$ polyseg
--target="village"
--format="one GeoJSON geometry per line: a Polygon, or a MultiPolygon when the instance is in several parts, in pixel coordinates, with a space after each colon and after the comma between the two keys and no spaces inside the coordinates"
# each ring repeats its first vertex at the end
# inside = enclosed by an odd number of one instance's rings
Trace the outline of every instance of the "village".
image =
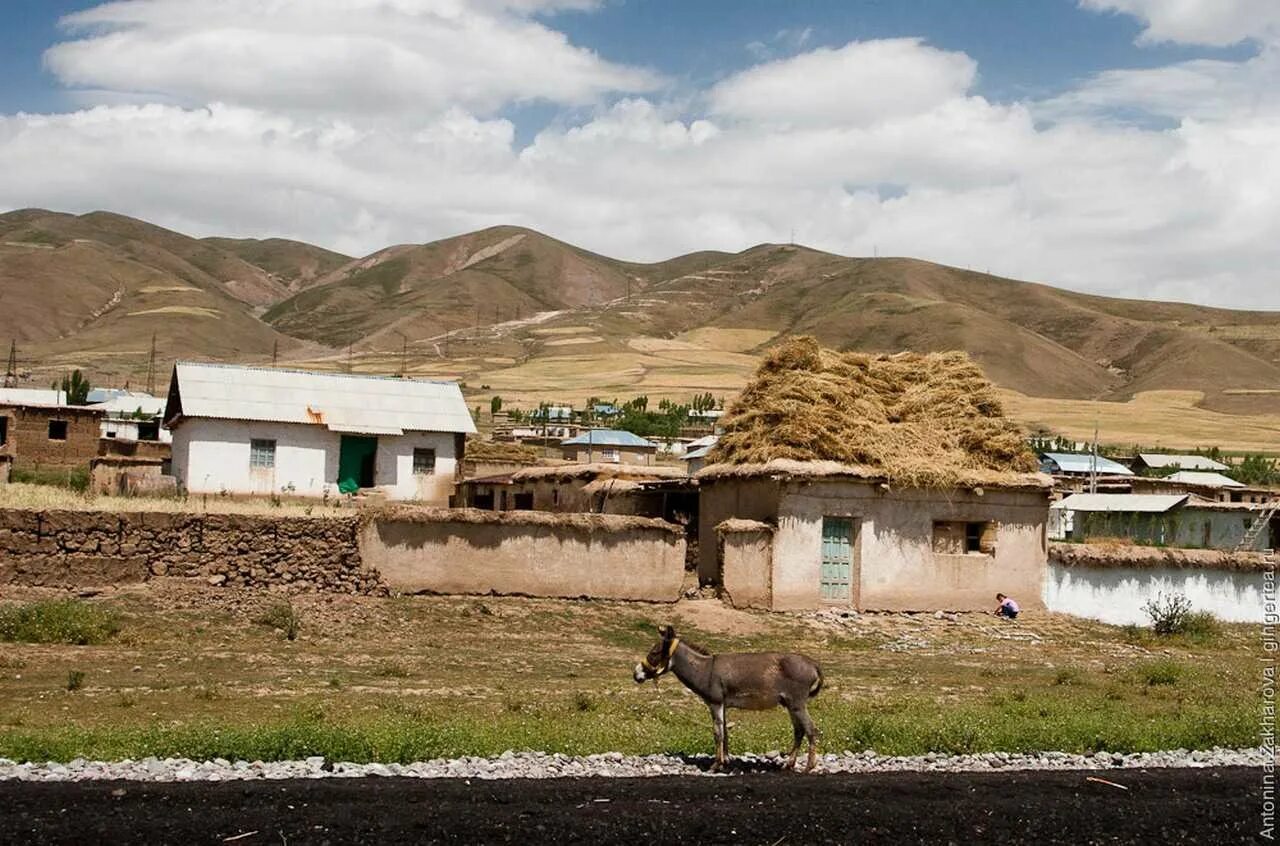
{"type": "MultiPolygon", "coordinates": [[[[1029,439],[1000,417],[988,384],[966,359],[909,355],[845,359],[803,338],[774,349],[753,381],[727,410],[708,395],[667,411],[669,435],[645,437],[620,427],[641,403],[590,402],[582,409],[547,402],[527,411],[470,410],[457,383],[219,364],[177,363],[165,398],[121,389],[91,389],[73,403],[63,389],[0,388],[0,479],[14,491],[37,483],[79,493],[82,524],[101,501],[107,523],[134,503],[167,500],[176,514],[209,512],[209,501],[272,504],[319,502],[334,513],[364,515],[356,556],[369,584],[398,593],[523,595],[673,602],[683,596],[712,595],[739,609],[943,612],[990,610],[998,593],[1014,596],[1024,609],[1061,612],[1118,625],[1144,623],[1144,608],[1160,597],[1181,596],[1195,609],[1229,622],[1260,622],[1263,560],[1280,538],[1280,489],[1235,480],[1230,464],[1205,454],[1144,452],[1108,458],[1096,448],[1067,452],[1042,437],[1029,439]],[[868,382],[851,367],[864,359],[901,383],[868,382]],[[814,390],[811,402],[790,396],[814,390]]],[[[119,549],[77,547],[43,530],[28,545],[15,525],[6,535],[2,582],[44,584],[54,571],[65,588],[77,589],[80,570],[154,576],[155,564],[119,549]]],[[[276,583],[284,574],[227,560],[179,570],[237,584],[276,583]]]]}

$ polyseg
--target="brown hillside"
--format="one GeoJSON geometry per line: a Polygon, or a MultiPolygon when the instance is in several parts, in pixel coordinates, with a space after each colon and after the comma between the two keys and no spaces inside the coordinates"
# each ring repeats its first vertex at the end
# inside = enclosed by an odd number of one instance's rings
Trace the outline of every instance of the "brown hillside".
{"type": "Polygon", "coordinates": [[[276,281],[282,283],[291,294],[318,283],[329,274],[351,262],[351,257],[306,243],[281,238],[259,239],[239,239],[211,237],[203,239],[203,242],[239,257],[246,262],[266,272],[276,281]]]}

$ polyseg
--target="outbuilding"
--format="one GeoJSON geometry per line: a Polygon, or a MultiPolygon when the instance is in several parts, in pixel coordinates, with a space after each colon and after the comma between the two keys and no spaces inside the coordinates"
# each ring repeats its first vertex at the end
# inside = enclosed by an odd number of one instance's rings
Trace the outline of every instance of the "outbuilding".
{"type": "Polygon", "coordinates": [[[627,430],[592,429],[561,442],[562,456],[567,461],[583,464],[604,463],[639,464],[652,464],[658,445],[627,430]]]}
{"type": "Polygon", "coordinates": [[[465,435],[477,431],[457,383],[202,363],[177,363],[172,374],[164,423],[173,433],[173,473],[188,492],[251,495],[324,496],[375,490],[392,499],[447,505],[463,459],[465,435]]]}

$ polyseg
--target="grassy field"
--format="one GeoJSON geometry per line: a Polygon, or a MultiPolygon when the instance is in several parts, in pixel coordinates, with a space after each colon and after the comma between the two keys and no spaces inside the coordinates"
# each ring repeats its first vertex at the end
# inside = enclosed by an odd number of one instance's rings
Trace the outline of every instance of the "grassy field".
{"type": "MultiPolygon", "coordinates": [[[[319,754],[333,759],[398,761],[524,749],[566,752],[707,753],[712,748],[706,708],[673,679],[637,687],[630,668],[652,644],[655,623],[674,622],[685,637],[718,650],[781,649],[804,651],[822,662],[828,684],[811,708],[829,751],[874,749],[883,754],[1001,750],[1148,750],[1177,747],[1246,746],[1256,744],[1256,627],[1227,626],[1210,638],[1157,640],[1150,634],[1033,612],[1014,625],[981,615],[961,615],[957,623],[928,616],[867,615],[845,622],[733,611],[714,601],[683,602],[676,606],[488,598],[365,598],[330,595],[294,598],[301,624],[294,641],[268,623],[276,597],[158,582],[93,600],[117,631],[99,645],[8,643],[0,652],[0,756],[32,760],[180,755],[265,760],[319,754]]],[[[732,744],[736,751],[783,749],[791,732],[781,710],[764,713],[733,712],[732,744]]],[[[6,593],[6,600],[37,598],[33,591],[6,593]]]]}

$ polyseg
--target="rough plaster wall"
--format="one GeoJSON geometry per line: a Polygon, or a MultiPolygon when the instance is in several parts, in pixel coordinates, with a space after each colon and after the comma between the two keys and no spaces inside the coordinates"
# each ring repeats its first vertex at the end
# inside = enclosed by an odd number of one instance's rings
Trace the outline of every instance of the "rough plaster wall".
{"type": "Polygon", "coordinates": [[[819,589],[822,521],[823,516],[853,517],[858,535],[855,546],[853,605],[866,610],[980,610],[992,608],[997,590],[1013,596],[1027,608],[1039,607],[1046,561],[1042,530],[1048,512],[1044,493],[989,490],[981,497],[967,491],[894,490],[887,495],[868,483],[793,483],[783,492],[774,543],[773,604],[777,610],[820,607],[819,589]],[[999,525],[995,555],[938,555],[932,552],[932,522],[949,521],[996,521],[999,525]]]}
{"type": "Polygon", "coordinates": [[[515,594],[535,596],[604,598],[671,602],[678,598],[684,573],[685,541],[666,529],[634,527],[623,530],[587,530],[579,526],[539,526],[450,522],[419,522],[383,519],[370,522],[362,531],[360,544],[366,567],[375,568],[390,587],[396,591],[453,594],[515,594]]]}
{"type": "Polygon", "coordinates": [[[722,532],[723,568],[723,590],[729,601],[734,607],[768,609],[773,608],[772,593],[772,533],[767,530],[722,532]]]}
{"type": "Polygon", "coordinates": [[[769,522],[777,517],[779,483],[766,479],[748,479],[744,480],[706,480],[701,483],[699,497],[698,552],[698,576],[701,584],[715,584],[719,582],[721,569],[716,553],[718,540],[716,527],[726,520],[734,517],[769,522]]]}
{"type": "Polygon", "coordinates": [[[1136,568],[1122,567],[1091,568],[1087,567],[1066,567],[1050,561],[1043,591],[1043,601],[1046,609],[1094,619],[1115,625],[1150,624],[1150,618],[1142,609],[1143,605],[1161,593],[1165,595],[1182,594],[1189,599],[1194,610],[1211,612],[1226,621],[1263,623],[1263,573],[1191,568],[1151,567],[1136,568]]]}

